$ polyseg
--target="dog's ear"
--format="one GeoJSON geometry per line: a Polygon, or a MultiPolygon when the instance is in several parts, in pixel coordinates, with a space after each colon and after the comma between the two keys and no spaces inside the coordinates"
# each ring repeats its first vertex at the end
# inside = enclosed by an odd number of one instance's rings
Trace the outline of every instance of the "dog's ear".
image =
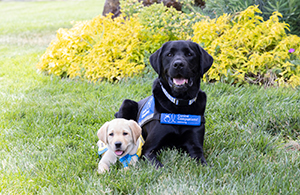
{"type": "Polygon", "coordinates": [[[161,54],[163,50],[164,47],[170,43],[168,42],[167,42],[163,44],[161,48],[160,48],[154,53],[150,56],[150,63],[151,65],[158,75],[160,75],[161,71],[161,65],[162,65],[161,63],[162,59],[161,54]]]}
{"type": "Polygon", "coordinates": [[[200,73],[201,79],[205,73],[209,70],[213,63],[213,57],[209,54],[198,44],[194,42],[191,43],[195,44],[198,51],[200,55],[200,67],[201,75],[200,73]]]}
{"type": "Polygon", "coordinates": [[[162,48],[159,49],[154,53],[150,56],[150,63],[151,65],[158,75],[160,75],[161,63],[161,52],[162,48]]]}
{"type": "Polygon", "coordinates": [[[136,143],[139,138],[141,134],[142,129],[141,128],[134,120],[130,120],[129,119],[128,124],[132,132],[133,140],[134,140],[134,144],[136,144],[136,143]]]}
{"type": "Polygon", "coordinates": [[[107,144],[108,140],[107,139],[107,129],[109,125],[109,122],[107,122],[98,130],[97,135],[99,139],[100,140],[106,144],[107,144]]]}

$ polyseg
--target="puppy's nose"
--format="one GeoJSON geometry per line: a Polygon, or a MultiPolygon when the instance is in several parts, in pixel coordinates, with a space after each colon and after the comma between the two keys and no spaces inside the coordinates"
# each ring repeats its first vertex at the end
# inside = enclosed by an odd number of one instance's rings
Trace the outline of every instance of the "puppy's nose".
{"type": "Polygon", "coordinates": [[[184,65],[182,61],[180,60],[175,60],[173,64],[173,66],[175,69],[182,68],[184,65]]]}
{"type": "Polygon", "coordinates": [[[115,142],[115,146],[116,148],[120,148],[122,144],[121,142],[115,142]]]}

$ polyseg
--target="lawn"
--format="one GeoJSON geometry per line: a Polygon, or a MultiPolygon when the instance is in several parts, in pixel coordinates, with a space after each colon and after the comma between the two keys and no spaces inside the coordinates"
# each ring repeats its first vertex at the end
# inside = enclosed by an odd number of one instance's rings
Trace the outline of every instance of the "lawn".
{"type": "Polygon", "coordinates": [[[237,87],[219,83],[212,84],[202,83],[201,87],[207,94],[205,153],[209,166],[204,167],[198,164],[185,153],[171,149],[162,151],[159,157],[165,168],[157,170],[144,161],[140,161],[137,166],[125,171],[120,164],[114,165],[109,173],[101,175],[96,174],[98,161],[96,144],[97,140],[96,132],[106,121],[111,120],[125,98],[139,100],[151,94],[153,75],[142,78],[132,78],[116,84],[105,82],[92,84],[88,82],[64,79],[39,73],[36,69],[36,64],[59,28],[71,28],[71,21],[89,20],[102,12],[104,0],[90,0],[82,1],[69,0],[65,1],[19,2],[0,2],[0,194],[173,194],[300,194],[300,152],[285,145],[293,140],[299,143],[300,125],[300,89],[252,86],[237,87]]]}

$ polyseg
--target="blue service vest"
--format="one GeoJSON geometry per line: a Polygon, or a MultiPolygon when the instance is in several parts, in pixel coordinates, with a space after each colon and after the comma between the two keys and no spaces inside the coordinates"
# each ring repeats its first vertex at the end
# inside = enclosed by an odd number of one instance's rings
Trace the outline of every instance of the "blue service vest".
{"type": "Polygon", "coordinates": [[[195,126],[199,126],[203,123],[205,122],[204,116],[198,115],[179,114],[167,113],[158,113],[155,108],[155,100],[153,95],[152,95],[138,102],[139,110],[138,114],[137,119],[138,124],[142,127],[149,122],[153,120],[159,120],[161,124],[180,125],[195,126]]]}

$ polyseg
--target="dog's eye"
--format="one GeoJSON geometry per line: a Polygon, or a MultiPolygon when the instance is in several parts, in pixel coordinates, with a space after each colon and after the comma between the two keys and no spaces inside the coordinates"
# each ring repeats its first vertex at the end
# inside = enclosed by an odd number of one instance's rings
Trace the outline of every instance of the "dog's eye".
{"type": "Polygon", "coordinates": [[[109,136],[114,136],[114,134],[112,133],[110,133],[109,136]]]}
{"type": "Polygon", "coordinates": [[[128,133],[124,132],[123,133],[124,136],[128,135],[128,133]]]}
{"type": "Polygon", "coordinates": [[[174,55],[172,53],[168,53],[167,55],[168,57],[172,57],[174,55]]]}
{"type": "Polygon", "coordinates": [[[188,52],[187,55],[188,56],[192,56],[192,53],[188,52]]]}

